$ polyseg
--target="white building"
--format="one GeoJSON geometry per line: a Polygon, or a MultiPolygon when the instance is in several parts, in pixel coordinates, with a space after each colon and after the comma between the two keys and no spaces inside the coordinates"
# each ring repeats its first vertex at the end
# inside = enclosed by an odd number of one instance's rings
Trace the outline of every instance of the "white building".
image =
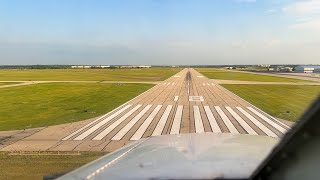
{"type": "Polygon", "coordinates": [[[295,72],[308,73],[313,73],[315,70],[316,72],[320,70],[320,66],[311,66],[305,65],[307,66],[299,66],[295,67],[295,72]]]}

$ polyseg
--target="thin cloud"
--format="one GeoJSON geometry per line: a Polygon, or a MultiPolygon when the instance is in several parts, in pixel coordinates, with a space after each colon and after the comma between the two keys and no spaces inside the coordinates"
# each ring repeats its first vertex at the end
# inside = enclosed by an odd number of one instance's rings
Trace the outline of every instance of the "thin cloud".
{"type": "Polygon", "coordinates": [[[316,19],[311,19],[313,20],[310,20],[299,22],[290,26],[289,27],[289,28],[294,29],[309,30],[320,30],[320,20],[316,19]]]}
{"type": "Polygon", "coordinates": [[[318,0],[307,0],[305,1],[301,1],[290,4],[286,6],[282,9],[285,12],[290,13],[301,14],[305,14],[320,13],[320,1],[318,0]]]}

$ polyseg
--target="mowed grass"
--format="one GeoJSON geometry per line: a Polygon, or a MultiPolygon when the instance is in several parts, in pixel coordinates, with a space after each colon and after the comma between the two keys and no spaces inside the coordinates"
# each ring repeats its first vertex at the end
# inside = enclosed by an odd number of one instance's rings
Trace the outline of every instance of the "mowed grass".
{"type": "Polygon", "coordinates": [[[12,80],[19,81],[56,81],[162,81],[179,72],[182,69],[176,68],[152,68],[148,69],[56,69],[34,70],[22,70],[18,69],[12,70],[0,70],[0,81],[8,81],[12,80]]]}
{"type": "Polygon", "coordinates": [[[229,85],[221,85],[224,87],[248,101],[271,115],[279,118],[291,121],[297,121],[304,111],[308,108],[310,104],[320,93],[320,86],[314,86],[292,85],[229,85]]]}
{"type": "Polygon", "coordinates": [[[19,83],[11,82],[0,82],[0,86],[6,85],[17,84],[19,83]]]}
{"type": "Polygon", "coordinates": [[[0,155],[0,179],[6,179],[10,180],[15,179],[26,179],[35,180],[39,179],[39,180],[43,179],[43,176],[53,175],[59,173],[63,173],[71,171],[100,157],[105,154],[100,152],[82,152],[81,155],[9,155],[3,152],[0,155]]]}
{"type": "Polygon", "coordinates": [[[83,120],[99,116],[112,110],[118,106],[129,100],[152,87],[154,85],[144,84],[120,84],[90,83],[50,83],[48,84],[39,84],[7,88],[0,89],[0,130],[9,130],[41,127],[83,120]]]}
{"type": "Polygon", "coordinates": [[[206,68],[198,68],[197,71],[201,73],[205,76],[211,79],[233,80],[246,81],[251,81],[270,82],[306,82],[308,81],[297,79],[289,78],[270,76],[266,75],[254,74],[242,72],[237,72],[229,70],[212,69],[206,68]]]}

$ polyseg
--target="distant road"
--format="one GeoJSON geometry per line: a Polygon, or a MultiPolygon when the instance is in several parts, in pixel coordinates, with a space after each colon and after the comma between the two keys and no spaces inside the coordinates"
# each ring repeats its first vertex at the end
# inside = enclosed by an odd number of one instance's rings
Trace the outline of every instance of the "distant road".
{"type": "Polygon", "coordinates": [[[294,79],[306,80],[309,81],[320,82],[320,77],[315,77],[301,76],[297,75],[297,73],[290,75],[290,73],[275,73],[259,72],[243,71],[232,70],[232,71],[239,72],[255,74],[266,75],[271,76],[282,77],[294,79]]]}
{"type": "Polygon", "coordinates": [[[0,81],[1,82],[16,82],[17,84],[2,85],[2,87],[0,84],[0,88],[14,87],[19,86],[29,85],[43,83],[118,83],[122,84],[126,83],[143,84],[157,84],[161,82],[162,81],[149,81],[151,82],[145,81],[0,81]]]}

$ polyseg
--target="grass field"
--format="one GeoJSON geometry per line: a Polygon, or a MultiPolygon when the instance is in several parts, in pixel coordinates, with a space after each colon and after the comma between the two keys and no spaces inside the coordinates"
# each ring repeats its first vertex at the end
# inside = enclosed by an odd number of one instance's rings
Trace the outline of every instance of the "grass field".
{"type": "Polygon", "coordinates": [[[52,175],[58,173],[68,172],[96,159],[105,154],[98,152],[92,153],[94,152],[87,153],[85,152],[80,155],[9,155],[3,152],[0,155],[0,179],[6,179],[10,180],[15,179],[28,179],[32,180],[43,179],[43,176],[52,175]]]}
{"type": "Polygon", "coordinates": [[[88,81],[92,80],[93,81],[161,81],[166,79],[180,71],[182,69],[174,68],[152,68],[148,69],[58,69],[36,70],[0,70],[0,81],[34,81],[38,80],[41,81],[88,81]]]}
{"type": "Polygon", "coordinates": [[[198,68],[197,71],[201,73],[207,77],[211,79],[216,79],[231,80],[250,81],[270,82],[307,82],[304,80],[289,78],[279,77],[264,75],[254,74],[246,73],[231,71],[215,69],[203,68],[198,68]]]}
{"type": "Polygon", "coordinates": [[[320,93],[320,86],[306,86],[284,85],[223,85],[223,86],[256,106],[260,108],[266,112],[276,117],[287,120],[293,121],[297,121],[304,111],[309,105],[320,93]]]}
{"type": "Polygon", "coordinates": [[[51,83],[47,84],[40,84],[7,88],[0,89],[0,130],[8,130],[40,127],[78,121],[90,118],[96,117],[112,110],[118,106],[129,100],[150,88],[153,85],[145,84],[116,84],[94,83],[51,83]]]}
{"type": "Polygon", "coordinates": [[[12,82],[0,82],[0,86],[7,85],[16,84],[18,83],[12,82]]]}

